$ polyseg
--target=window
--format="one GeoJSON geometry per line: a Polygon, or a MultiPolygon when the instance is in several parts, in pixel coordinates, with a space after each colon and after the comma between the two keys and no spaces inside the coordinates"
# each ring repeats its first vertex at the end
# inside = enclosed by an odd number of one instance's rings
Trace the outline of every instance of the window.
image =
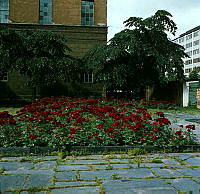
{"type": "Polygon", "coordinates": [[[199,35],[199,31],[195,31],[197,32],[194,32],[194,37],[197,37],[199,35]]]}
{"type": "Polygon", "coordinates": [[[194,47],[195,46],[199,44],[199,40],[197,40],[193,42],[194,47]]]}
{"type": "Polygon", "coordinates": [[[4,72],[1,76],[0,74],[0,81],[8,81],[8,72],[4,72]]]}
{"type": "Polygon", "coordinates": [[[189,69],[185,69],[185,73],[190,73],[192,70],[192,68],[187,68],[189,69]]]}
{"type": "Polygon", "coordinates": [[[8,23],[9,19],[8,21],[9,11],[9,0],[0,0],[0,23],[8,23]]]}
{"type": "Polygon", "coordinates": [[[89,73],[83,73],[82,76],[82,82],[85,83],[93,83],[93,73],[91,72],[89,73]]]}
{"type": "Polygon", "coordinates": [[[51,24],[52,22],[52,0],[40,0],[40,24],[51,24]]]}
{"type": "Polygon", "coordinates": [[[186,36],[186,40],[188,40],[192,38],[192,34],[190,34],[186,36]]]}
{"type": "Polygon", "coordinates": [[[192,47],[192,42],[187,44],[186,43],[186,48],[192,47]]]}
{"type": "Polygon", "coordinates": [[[200,58],[195,58],[194,60],[193,58],[193,63],[197,63],[200,62],[200,58]]]}
{"type": "Polygon", "coordinates": [[[186,65],[192,64],[192,60],[186,60],[185,62],[185,66],[186,65]]]}
{"type": "Polygon", "coordinates": [[[192,56],[192,51],[188,52],[185,53],[188,54],[190,56],[192,56]]]}
{"type": "Polygon", "coordinates": [[[194,51],[193,49],[193,55],[198,54],[199,54],[199,49],[195,49],[194,51]]]}
{"type": "Polygon", "coordinates": [[[84,25],[94,25],[94,1],[90,1],[89,0],[85,1],[82,1],[81,20],[81,24],[84,25]]]}
{"type": "Polygon", "coordinates": [[[179,39],[179,43],[184,42],[184,37],[180,38],[179,39]]]}

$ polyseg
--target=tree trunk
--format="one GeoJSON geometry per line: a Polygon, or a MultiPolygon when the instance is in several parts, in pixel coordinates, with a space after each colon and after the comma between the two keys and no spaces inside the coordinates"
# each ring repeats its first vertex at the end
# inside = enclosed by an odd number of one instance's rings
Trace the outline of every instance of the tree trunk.
{"type": "Polygon", "coordinates": [[[37,91],[36,87],[32,87],[32,101],[35,102],[37,95],[37,91]]]}

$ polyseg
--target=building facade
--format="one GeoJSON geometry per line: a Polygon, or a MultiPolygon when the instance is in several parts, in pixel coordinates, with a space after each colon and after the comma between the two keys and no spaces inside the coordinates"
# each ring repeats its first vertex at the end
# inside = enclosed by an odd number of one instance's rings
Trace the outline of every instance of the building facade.
{"type": "MultiPolygon", "coordinates": [[[[72,51],[72,56],[83,56],[93,47],[98,44],[107,44],[107,0],[0,0],[0,26],[7,26],[16,30],[26,29],[29,30],[42,30],[63,33],[68,37],[68,46],[72,51]]],[[[31,96],[31,89],[27,87],[24,83],[25,78],[18,73],[12,73],[6,72],[0,79],[0,87],[8,90],[4,94],[0,94],[0,99],[3,98],[17,97],[31,96]]],[[[87,91],[91,88],[100,88],[93,83],[93,75],[84,75],[83,83],[80,83],[79,86],[82,84],[83,90],[87,91]]],[[[68,89],[72,87],[68,85],[68,89]]]]}
{"type": "MultiPolygon", "coordinates": [[[[185,49],[185,51],[188,55],[189,57],[184,59],[184,73],[187,77],[191,71],[192,72],[195,68],[199,73],[200,71],[200,26],[198,26],[196,27],[191,29],[182,34],[177,38],[174,40],[173,41],[178,44],[182,45],[185,49]]],[[[188,81],[183,84],[183,102],[182,102],[184,107],[191,106],[196,106],[197,104],[197,99],[196,101],[197,95],[197,89],[200,88],[200,86],[199,81],[188,81]]]]}
{"type": "Polygon", "coordinates": [[[189,75],[189,74],[192,70],[196,68],[199,72],[200,70],[200,26],[198,26],[194,28],[187,31],[174,40],[173,40],[174,42],[183,46],[184,46],[186,54],[187,53],[189,57],[190,58],[185,58],[184,61],[184,73],[185,75],[189,75]]]}

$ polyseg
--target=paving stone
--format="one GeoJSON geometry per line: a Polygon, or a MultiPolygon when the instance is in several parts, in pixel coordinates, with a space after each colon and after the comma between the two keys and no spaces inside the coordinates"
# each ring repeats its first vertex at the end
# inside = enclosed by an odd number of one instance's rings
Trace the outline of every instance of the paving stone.
{"type": "MultiPolygon", "coordinates": [[[[117,168],[126,168],[133,167],[133,168],[138,166],[136,165],[138,164],[110,164],[111,167],[119,169],[117,168]]],[[[92,164],[93,168],[98,169],[105,169],[109,167],[109,165],[93,165],[92,164]]]]}
{"type": "Polygon", "coordinates": [[[26,177],[25,175],[11,175],[9,176],[0,176],[0,194],[2,190],[3,191],[12,189],[15,189],[22,188],[26,177]]]}
{"type": "Polygon", "coordinates": [[[188,175],[194,177],[200,177],[200,173],[195,169],[196,170],[193,170],[189,168],[186,168],[182,169],[177,170],[184,175],[188,175]]]}
{"type": "Polygon", "coordinates": [[[157,179],[136,179],[132,180],[118,180],[106,181],[103,183],[104,189],[105,187],[106,194],[120,194],[124,193],[129,194],[170,194],[175,194],[177,193],[175,189],[169,185],[164,182],[163,180],[157,179]]]}
{"type": "Polygon", "coordinates": [[[163,177],[176,177],[183,176],[183,174],[180,174],[182,173],[175,171],[177,170],[166,169],[152,168],[150,169],[152,170],[158,174],[163,177]]]}
{"type": "Polygon", "coordinates": [[[58,180],[59,181],[75,180],[76,180],[76,172],[57,172],[56,177],[58,180]]]}
{"type": "Polygon", "coordinates": [[[108,161],[102,160],[68,160],[61,163],[62,164],[93,164],[104,163],[108,163],[108,161]]]}
{"type": "Polygon", "coordinates": [[[35,160],[55,160],[59,157],[57,156],[33,156],[31,157],[35,160]]]}
{"type": "Polygon", "coordinates": [[[65,171],[74,170],[89,170],[90,168],[86,165],[58,165],[57,168],[59,170],[67,170],[65,171]]]}
{"type": "Polygon", "coordinates": [[[57,182],[56,181],[55,186],[69,186],[80,185],[84,185],[95,184],[93,185],[98,184],[96,182],[92,181],[78,181],[74,182],[57,182]]]}
{"type": "Polygon", "coordinates": [[[178,179],[166,179],[166,181],[168,181],[172,183],[172,187],[173,185],[176,189],[187,192],[192,191],[193,191],[194,194],[198,194],[199,193],[200,185],[200,184],[196,182],[191,180],[192,179],[185,178],[182,178],[178,179]]]}
{"type": "Polygon", "coordinates": [[[0,161],[19,161],[23,158],[25,157],[4,157],[0,159],[0,161]]]}
{"type": "Polygon", "coordinates": [[[2,168],[6,170],[10,170],[21,169],[29,169],[33,167],[33,164],[32,163],[24,162],[0,162],[0,168],[2,168]]]}
{"type": "Polygon", "coordinates": [[[45,162],[40,162],[35,164],[34,167],[38,169],[51,169],[56,168],[57,164],[56,165],[56,161],[43,161],[45,162]]]}
{"type": "Polygon", "coordinates": [[[140,163],[140,167],[161,167],[165,165],[166,164],[160,163],[140,163]]]}
{"type": "Polygon", "coordinates": [[[177,158],[184,160],[186,160],[194,156],[190,155],[192,154],[186,153],[179,153],[177,158]]]}
{"type": "Polygon", "coordinates": [[[13,171],[5,171],[4,174],[24,174],[37,175],[42,174],[47,175],[51,175],[55,172],[52,170],[17,170],[13,171]]]}
{"type": "Polygon", "coordinates": [[[64,194],[68,193],[73,194],[82,194],[95,193],[99,193],[99,188],[98,186],[94,187],[90,187],[86,186],[84,187],[77,187],[71,188],[55,189],[54,189],[50,191],[54,194],[64,194]]]}
{"type": "Polygon", "coordinates": [[[128,159],[111,159],[108,161],[113,162],[125,163],[129,163],[130,160],[128,159]]]}
{"type": "Polygon", "coordinates": [[[27,188],[38,187],[47,187],[51,185],[52,183],[53,174],[42,174],[38,173],[40,174],[34,174],[30,175],[29,179],[26,182],[24,186],[24,188],[29,189],[27,188]]]}
{"type": "Polygon", "coordinates": [[[77,156],[76,159],[79,160],[102,160],[104,156],[105,155],[88,155],[86,156],[77,156]]]}
{"type": "MultiPolygon", "coordinates": [[[[32,191],[22,191],[24,192],[20,192],[20,194],[36,194],[34,193],[41,194],[46,194],[47,192],[46,191],[42,191],[38,192],[40,191],[34,192],[35,191],[30,192],[32,191]]],[[[7,193],[6,192],[6,194],[7,194],[7,193]]]]}
{"type": "Polygon", "coordinates": [[[187,160],[186,161],[189,165],[200,166],[200,157],[193,157],[195,158],[191,158],[187,160]]]}
{"type": "Polygon", "coordinates": [[[92,171],[88,171],[87,173],[83,171],[80,172],[81,178],[82,179],[89,180],[93,180],[97,177],[99,178],[112,179],[112,175],[115,173],[117,173],[121,178],[136,177],[146,177],[153,176],[149,169],[139,168],[135,169],[129,169],[111,170],[104,170],[92,171]]]}
{"type": "Polygon", "coordinates": [[[178,162],[174,159],[162,159],[162,160],[165,164],[174,165],[178,165],[180,163],[178,162]]]}

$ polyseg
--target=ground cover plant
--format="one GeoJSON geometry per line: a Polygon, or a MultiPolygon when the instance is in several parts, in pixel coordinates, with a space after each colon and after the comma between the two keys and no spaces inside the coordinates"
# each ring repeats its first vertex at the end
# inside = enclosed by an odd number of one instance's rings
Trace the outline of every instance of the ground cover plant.
{"type": "Polygon", "coordinates": [[[7,147],[18,146],[22,147],[41,146],[46,146],[64,148],[71,146],[106,146],[113,145],[117,146],[132,145],[152,145],[158,147],[166,148],[170,146],[174,146],[179,147],[185,145],[197,144],[197,140],[192,131],[196,129],[194,125],[180,126],[179,130],[172,129],[170,125],[171,123],[165,116],[163,112],[156,112],[155,115],[148,113],[147,109],[141,106],[137,106],[133,103],[120,103],[112,99],[94,98],[77,98],[62,97],[58,98],[44,98],[22,108],[13,116],[7,111],[0,112],[0,147],[7,147]]]}

